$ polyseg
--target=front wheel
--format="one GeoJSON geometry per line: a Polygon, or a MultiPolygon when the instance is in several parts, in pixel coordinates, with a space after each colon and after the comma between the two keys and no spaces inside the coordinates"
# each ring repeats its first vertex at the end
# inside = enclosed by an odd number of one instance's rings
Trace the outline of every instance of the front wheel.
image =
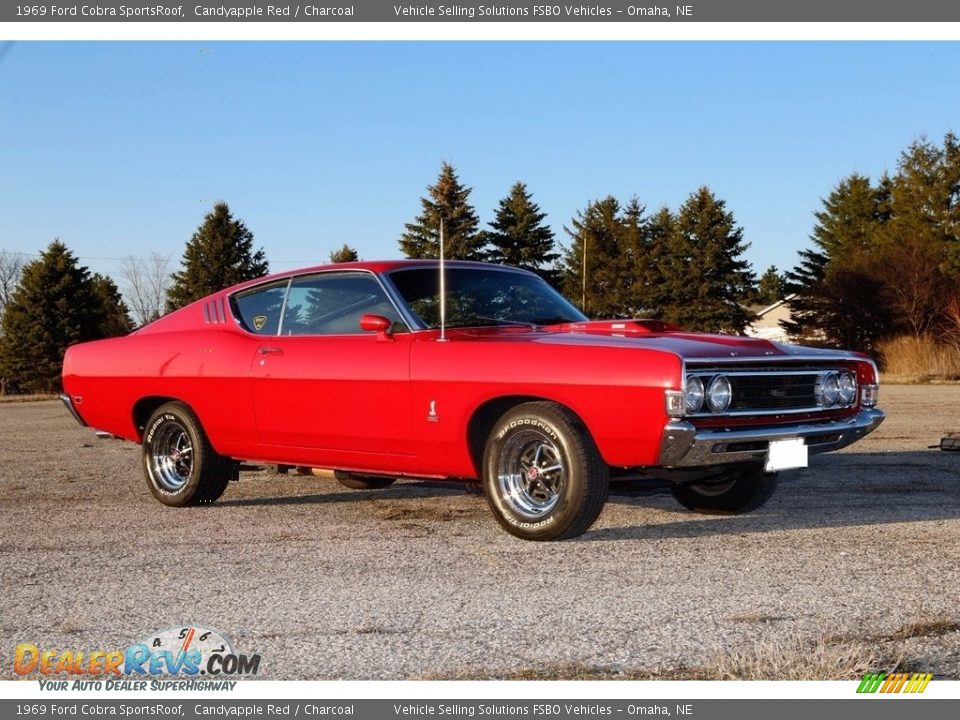
{"type": "Polygon", "coordinates": [[[511,534],[526,540],[554,540],[572,538],[585,532],[599,516],[607,498],[609,483],[609,472],[588,432],[574,415],[559,405],[547,402],[532,402],[517,406],[500,418],[488,436],[483,458],[483,484],[488,503],[498,521],[511,534]]]}
{"type": "Polygon", "coordinates": [[[732,471],[728,474],[714,480],[671,485],[671,491],[675,498],[685,507],[696,512],[708,514],[737,514],[752,511],[764,505],[773,495],[777,486],[777,474],[764,472],[758,468],[741,471],[732,471]]]}
{"type": "Polygon", "coordinates": [[[149,419],[143,436],[142,457],[148,489],[164,505],[179,507],[215,502],[223,493],[234,473],[231,459],[217,454],[213,449],[197,417],[186,405],[173,401],[158,408],[149,419]]]}

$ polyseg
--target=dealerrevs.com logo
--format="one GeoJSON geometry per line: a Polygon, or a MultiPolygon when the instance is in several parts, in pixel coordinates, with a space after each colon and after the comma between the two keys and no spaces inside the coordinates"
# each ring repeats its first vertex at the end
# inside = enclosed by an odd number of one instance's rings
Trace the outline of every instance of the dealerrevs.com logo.
{"type": "MultiPolygon", "coordinates": [[[[164,677],[223,679],[257,675],[262,656],[235,652],[230,641],[220,631],[192,625],[171,628],[155,633],[125,648],[106,650],[101,649],[87,650],[44,648],[32,643],[18,643],[14,655],[14,672],[20,676],[39,675],[42,688],[49,689],[79,689],[146,689],[146,679],[164,677]],[[63,676],[77,678],[73,683],[58,679],[63,676]]],[[[151,682],[150,689],[201,689],[196,682],[188,688],[181,682],[151,682]]],[[[203,682],[204,689],[218,689],[213,682],[203,682]]],[[[227,682],[222,689],[231,689],[235,682],[227,682]]]]}

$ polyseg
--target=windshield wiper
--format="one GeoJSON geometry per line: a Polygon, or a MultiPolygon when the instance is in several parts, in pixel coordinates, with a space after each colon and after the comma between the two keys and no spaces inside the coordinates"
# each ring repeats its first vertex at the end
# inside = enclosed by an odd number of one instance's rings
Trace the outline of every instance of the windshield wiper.
{"type": "Polygon", "coordinates": [[[525,321],[491,317],[478,315],[474,315],[473,317],[478,320],[483,320],[494,323],[498,325],[511,326],[519,326],[533,328],[539,327],[537,323],[525,321]]]}

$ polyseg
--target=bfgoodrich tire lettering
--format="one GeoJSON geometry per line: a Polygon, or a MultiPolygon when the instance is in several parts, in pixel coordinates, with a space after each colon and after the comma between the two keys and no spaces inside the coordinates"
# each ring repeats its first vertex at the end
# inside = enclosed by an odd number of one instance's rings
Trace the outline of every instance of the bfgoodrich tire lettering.
{"type": "Polygon", "coordinates": [[[232,460],[214,452],[198,419],[186,405],[173,401],[158,408],[149,419],[145,428],[142,447],[142,459],[146,481],[151,494],[163,504],[175,507],[212,503],[222,495],[233,473],[232,460]]]}
{"type": "Polygon", "coordinates": [[[777,486],[777,473],[764,473],[759,467],[745,470],[732,471],[727,475],[714,481],[671,485],[671,493],[685,508],[705,514],[737,514],[752,511],[764,505],[773,495],[777,486]]]}
{"type": "Polygon", "coordinates": [[[499,419],[489,434],[483,457],[483,484],[488,503],[495,517],[506,530],[517,537],[530,540],[555,540],[575,537],[586,531],[600,514],[607,498],[609,483],[609,472],[586,429],[576,417],[562,406],[548,402],[533,402],[520,405],[510,410],[499,419]]]}

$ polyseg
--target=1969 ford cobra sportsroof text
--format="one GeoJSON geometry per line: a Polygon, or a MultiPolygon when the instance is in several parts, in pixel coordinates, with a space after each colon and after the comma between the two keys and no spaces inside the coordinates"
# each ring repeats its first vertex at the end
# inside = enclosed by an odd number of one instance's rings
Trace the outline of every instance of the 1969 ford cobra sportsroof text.
{"type": "Polygon", "coordinates": [[[439,272],[435,261],[391,261],[329,265],[268,276],[211,295],[123,337],[72,346],[63,366],[63,400],[78,421],[107,434],[141,443],[144,470],[152,495],[168,506],[214,502],[237,475],[240,460],[331,468],[348,488],[381,489],[400,477],[480,480],[494,515],[511,534],[533,540],[569,538],[585,532],[603,509],[611,477],[666,478],[680,504],[697,511],[744,512],[760,506],[774,491],[778,470],[806,466],[808,455],[843,448],[878,427],[885,415],[877,409],[878,377],[874,363],[862,354],[789,346],[746,337],[689,333],[655,320],[591,321],[536,275],[509,267],[450,261],[444,270],[446,327],[440,328],[439,272]]]}

